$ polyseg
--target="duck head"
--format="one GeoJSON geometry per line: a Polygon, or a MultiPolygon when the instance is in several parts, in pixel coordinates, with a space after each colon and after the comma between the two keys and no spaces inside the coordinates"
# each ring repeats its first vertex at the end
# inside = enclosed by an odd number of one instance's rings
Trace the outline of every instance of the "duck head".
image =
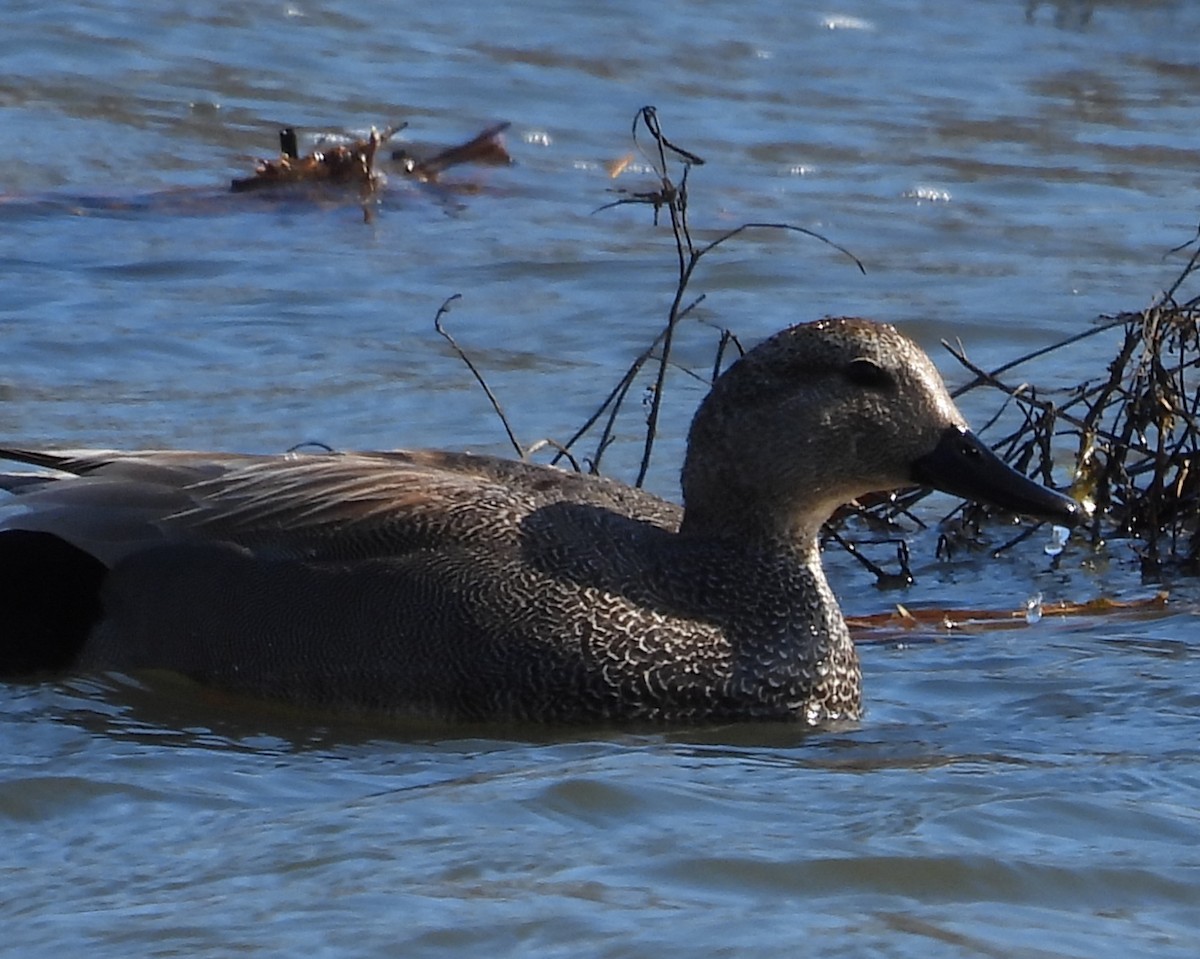
{"type": "Polygon", "coordinates": [[[794,326],[768,338],[728,368],[718,379],[693,420],[682,478],[685,512],[682,530],[712,535],[803,537],[814,541],[820,527],[838,506],[866,493],[922,485],[1064,525],[1073,525],[1085,518],[1082,508],[1072,499],[1036,483],[1010,468],[970,431],[926,352],[890,325],[854,318],[837,318],[794,326]]]}

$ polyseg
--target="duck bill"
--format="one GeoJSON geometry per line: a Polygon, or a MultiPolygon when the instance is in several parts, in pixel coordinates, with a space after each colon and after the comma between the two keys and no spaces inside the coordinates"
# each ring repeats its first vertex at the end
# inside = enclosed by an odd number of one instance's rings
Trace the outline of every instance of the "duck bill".
{"type": "Polygon", "coordinates": [[[1077,525],[1086,519],[1084,511],[1076,501],[1067,496],[1039,484],[1021,474],[1006,464],[971,431],[951,426],[943,434],[934,450],[917,460],[912,466],[912,476],[916,482],[971,500],[986,503],[1002,509],[1068,526],[1077,525]]]}

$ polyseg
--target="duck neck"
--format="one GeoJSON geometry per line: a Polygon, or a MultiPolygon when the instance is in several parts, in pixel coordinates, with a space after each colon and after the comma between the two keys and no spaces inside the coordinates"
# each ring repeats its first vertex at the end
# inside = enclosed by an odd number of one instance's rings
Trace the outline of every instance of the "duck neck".
{"type": "Polygon", "coordinates": [[[837,507],[836,497],[807,487],[805,500],[799,503],[783,494],[772,496],[744,465],[725,457],[707,457],[701,470],[685,468],[683,476],[684,516],[679,529],[680,540],[701,545],[719,542],[732,567],[740,570],[736,619],[727,626],[735,657],[729,685],[737,702],[768,702],[764,716],[772,709],[815,723],[858,716],[860,708],[860,671],[856,652],[837,602],[827,582],[820,561],[818,539],[821,523],[837,507]]]}
{"type": "Polygon", "coordinates": [[[742,490],[735,483],[716,490],[697,487],[684,483],[684,512],[679,531],[682,536],[743,543],[758,548],[795,554],[803,563],[814,560],[818,551],[818,539],[823,518],[833,510],[798,510],[790,504],[765,501],[761,491],[742,490]]]}
{"type": "MultiPolygon", "coordinates": [[[[734,611],[724,625],[732,654],[728,689],[740,712],[757,711],[764,716],[799,716],[812,723],[857,717],[860,707],[860,674],[857,656],[840,609],[822,570],[815,532],[790,530],[785,534],[753,527],[753,513],[730,526],[701,515],[686,514],[679,537],[693,540],[703,554],[723,556],[732,573],[729,587],[735,594],[723,608],[734,611]],[[715,540],[721,543],[720,549],[711,548],[715,540]]],[[[710,588],[711,599],[720,590],[710,588]]]]}
{"type": "Polygon", "coordinates": [[[771,482],[768,466],[740,449],[731,449],[724,435],[712,436],[702,409],[690,432],[688,450],[680,477],[684,508],[680,532],[685,535],[749,542],[787,544],[789,549],[815,556],[821,524],[839,504],[838,500],[825,495],[810,482],[799,484],[793,477],[781,476],[771,482]],[[803,485],[804,502],[797,502],[797,485],[803,485]]]}

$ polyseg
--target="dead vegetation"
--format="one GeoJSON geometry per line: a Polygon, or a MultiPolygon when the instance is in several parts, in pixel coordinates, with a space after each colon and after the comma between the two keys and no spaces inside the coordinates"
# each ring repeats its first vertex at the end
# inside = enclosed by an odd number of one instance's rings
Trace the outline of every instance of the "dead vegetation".
{"type": "MultiPolygon", "coordinates": [[[[944,345],[975,377],[955,394],[983,388],[1001,393],[1002,403],[992,421],[998,422],[1008,407],[1017,410],[1016,424],[992,444],[1011,464],[1049,484],[1055,463],[1070,471],[1072,496],[1094,509],[1089,534],[1094,548],[1114,539],[1131,540],[1145,579],[1156,579],[1166,567],[1194,574],[1200,567],[1200,296],[1183,297],[1182,292],[1200,268],[1200,232],[1195,239],[1170,253],[1193,250],[1169,288],[1147,308],[1099,317],[1083,332],[985,372],[969,360],[962,345],[944,345]],[[1041,387],[1015,377],[1022,365],[1049,354],[1065,351],[1084,339],[1104,335],[1116,337],[1116,351],[1103,374],[1069,386],[1041,387]]],[[[962,510],[963,528],[978,528],[987,511],[973,505],[962,510]]]]}
{"type": "MultiPolygon", "coordinates": [[[[645,423],[641,460],[633,485],[640,487],[645,483],[657,437],[668,372],[675,367],[671,354],[678,326],[704,298],[688,299],[688,286],[697,267],[707,254],[740,234],[753,229],[789,231],[812,237],[837,249],[863,271],[862,263],[850,252],[813,231],[787,223],[744,223],[701,245],[694,240],[688,220],[688,181],[690,170],[705,163],[701,157],[672,143],[663,133],[654,107],[648,106],[638,111],[632,123],[632,137],[636,148],[656,173],[656,182],[641,190],[616,189],[617,199],[598,208],[595,213],[631,203],[651,206],[656,225],[665,212],[672,230],[676,255],[676,287],[662,326],[632,362],[591,415],[565,442],[544,439],[528,446],[521,444],[506,414],[478,368],[445,328],[442,320],[457,294],[444,301],[435,319],[435,327],[465,363],[485,391],[517,455],[525,459],[545,447],[555,450],[552,462],[557,465],[565,460],[576,470],[600,473],[603,456],[615,438],[618,421],[623,413],[629,412],[630,394],[648,368],[650,381],[644,388],[645,423]],[[575,451],[586,442],[591,451],[582,455],[575,451]],[[675,180],[670,171],[677,165],[681,171],[675,180]]],[[[701,378],[711,383],[722,370],[729,350],[742,351],[736,335],[728,329],[716,330],[715,354],[710,374],[701,378]]],[[[626,157],[609,174],[616,177],[630,165],[626,157]]],[[[700,376],[692,371],[681,369],[687,375],[700,376]]]]}
{"type": "MultiPolygon", "coordinates": [[[[668,371],[673,367],[672,351],[678,326],[703,300],[703,296],[688,300],[688,289],[693,275],[703,258],[720,246],[746,231],[758,229],[793,232],[809,236],[837,249],[863,271],[863,264],[844,248],[813,231],[787,223],[744,223],[701,245],[694,240],[688,219],[688,180],[691,169],[704,163],[699,156],[672,143],[663,133],[655,107],[647,106],[638,111],[633,121],[631,134],[636,148],[654,170],[658,181],[645,190],[615,190],[619,198],[600,207],[596,212],[627,204],[641,204],[651,207],[656,225],[665,211],[673,234],[676,256],[676,286],[664,323],[649,344],[640,352],[596,410],[563,445],[556,461],[588,436],[593,438],[592,451],[586,460],[591,471],[598,472],[604,452],[612,442],[617,420],[629,398],[630,391],[647,365],[651,367],[651,382],[647,387],[645,429],[641,459],[634,485],[640,487],[645,481],[653,453],[664,398],[668,371]],[[677,183],[670,174],[674,164],[681,170],[677,183]],[[649,144],[638,138],[649,136],[649,144]]],[[[729,348],[740,354],[742,350],[735,334],[726,328],[717,331],[713,363],[707,379],[710,384],[722,370],[729,348]]],[[[616,176],[629,165],[624,161],[614,168],[616,176]]]]}
{"type": "Polygon", "coordinates": [[[1094,616],[1117,613],[1132,615],[1143,613],[1152,615],[1165,608],[1168,602],[1168,594],[1164,591],[1143,599],[1119,600],[1101,597],[1081,603],[1067,601],[1044,603],[1040,594],[1032,598],[1020,609],[948,609],[938,608],[910,609],[900,604],[886,612],[863,616],[847,617],[847,623],[855,633],[856,642],[894,642],[904,639],[918,629],[926,633],[934,628],[944,635],[961,635],[985,630],[1019,627],[1038,622],[1044,617],[1094,616]]]}
{"type": "MultiPolygon", "coordinates": [[[[378,150],[406,125],[401,124],[378,131],[373,126],[366,136],[358,138],[321,138],[310,153],[300,155],[296,130],[290,127],[280,129],[280,154],[277,158],[259,160],[252,176],[231,180],[231,191],[242,192],[291,186],[334,186],[355,188],[363,195],[370,195],[387,181],[379,165],[378,150]]],[[[466,164],[485,165],[509,165],[512,160],[504,145],[502,134],[510,125],[505,122],[490,126],[465,142],[436,150],[427,157],[405,149],[395,149],[391,155],[396,171],[421,183],[437,183],[444,172],[452,167],[466,164]]]]}
{"type": "Polygon", "coordinates": [[[279,131],[281,151],[278,159],[258,161],[253,177],[234,178],[231,184],[232,192],[239,192],[299,185],[346,185],[355,187],[366,194],[374,191],[381,181],[374,164],[378,150],[396,131],[394,127],[381,132],[372,127],[367,137],[343,143],[323,144],[304,156],[299,155],[296,130],[289,127],[279,131]]]}
{"type": "Polygon", "coordinates": [[[504,144],[502,134],[511,126],[506,121],[487,128],[472,138],[462,143],[438,150],[429,156],[423,157],[411,148],[393,150],[391,158],[398,163],[405,174],[425,183],[437,183],[444,172],[452,167],[467,164],[491,166],[507,166],[513,162],[504,144]]]}

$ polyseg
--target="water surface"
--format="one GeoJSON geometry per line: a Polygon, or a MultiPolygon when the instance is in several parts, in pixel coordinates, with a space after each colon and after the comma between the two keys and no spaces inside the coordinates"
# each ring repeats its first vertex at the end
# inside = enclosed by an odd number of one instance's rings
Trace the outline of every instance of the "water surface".
{"type": "MultiPolygon", "coordinates": [[[[570,435],[657,330],[674,289],[672,239],[641,206],[594,213],[620,189],[654,185],[644,163],[613,182],[604,166],[628,152],[635,110],[655,103],[670,137],[709,161],[691,174],[691,217],[699,241],[749,220],[784,221],[825,234],[862,258],[865,276],[834,250],[792,234],[748,233],[709,258],[694,284],[707,298],[679,339],[679,363],[706,370],[721,325],[751,343],[790,322],[835,313],[894,320],[932,349],[957,336],[979,363],[998,362],[1084,329],[1096,314],[1143,306],[1177,274],[1200,210],[1195,163],[1200,8],[1181,2],[908,2],[572,4],[138,4],[113,1],[8,5],[0,41],[0,271],[0,436],[22,443],[280,450],[310,439],[341,447],[443,446],[505,452],[504,435],[469,373],[432,328],[439,303],[461,291],[447,324],[485,370],[523,441],[570,435]],[[273,151],[281,124],[319,132],[408,121],[407,140],[447,145],[503,119],[516,166],[455,173],[470,189],[430,190],[395,176],[367,219],[357,202],[302,203],[227,196],[224,186],[273,151]]],[[[157,679],[91,677],[0,688],[3,949],[15,956],[252,955],[775,956],[1192,956],[1198,929],[1200,785],[1195,585],[1182,581],[1165,612],[1065,620],[946,637],[932,630],[862,646],[868,714],[860,725],[817,733],[763,726],[660,730],[407,727],[291,714],[157,679]]],[[[998,562],[978,554],[937,561],[931,533],[913,535],[916,587],[886,594],[844,557],[831,554],[832,578],[850,613],[907,605],[1018,607],[1039,591],[1049,600],[1149,596],[1127,543],[1094,557],[1076,545],[1053,567],[1036,539],[998,562]]],[[[676,375],[650,485],[673,497],[684,428],[704,386],[676,375]]],[[[1030,370],[1044,384],[1100,374],[1113,343],[1097,337],[1030,370]]],[[[637,403],[605,461],[608,472],[630,476],[641,449],[637,403]]],[[[981,422],[996,400],[970,396],[967,412],[981,422]]],[[[967,378],[939,355],[951,384],[967,378]]]]}

